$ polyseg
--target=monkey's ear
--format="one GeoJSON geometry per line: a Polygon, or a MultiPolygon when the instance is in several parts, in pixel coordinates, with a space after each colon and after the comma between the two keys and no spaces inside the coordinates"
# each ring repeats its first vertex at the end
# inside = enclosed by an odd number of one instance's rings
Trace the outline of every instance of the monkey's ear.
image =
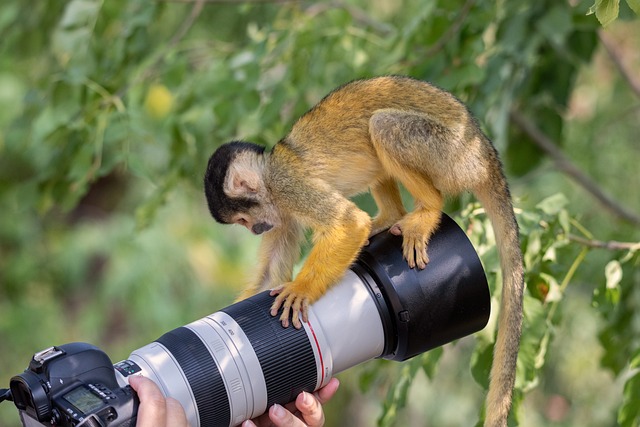
{"type": "Polygon", "coordinates": [[[225,187],[225,192],[232,197],[244,197],[257,194],[262,185],[262,178],[258,170],[246,164],[241,163],[233,165],[229,169],[225,187]]]}

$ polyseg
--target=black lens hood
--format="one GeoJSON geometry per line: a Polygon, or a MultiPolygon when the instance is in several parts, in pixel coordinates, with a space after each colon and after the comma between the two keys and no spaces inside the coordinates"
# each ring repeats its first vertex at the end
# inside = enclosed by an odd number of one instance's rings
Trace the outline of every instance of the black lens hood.
{"type": "Polygon", "coordinates": [[[381,357],[394,360],[405,360],[429,350],[478,331],[486,326],[490,312],[490,296],[486,277],[480,260],[473,246],[461,228],[447,215],[443,214],[439,226],[430,239],[427,250],[430,261],[424,270],[411,269],[403,258],[402,249],[402,238],[385,231],[371,238],[369,244],[363,248],[356,264],[367,271],[383,292],[390,315],[391,326],[384,328],[387,332],[385,352],[381,357]]]}

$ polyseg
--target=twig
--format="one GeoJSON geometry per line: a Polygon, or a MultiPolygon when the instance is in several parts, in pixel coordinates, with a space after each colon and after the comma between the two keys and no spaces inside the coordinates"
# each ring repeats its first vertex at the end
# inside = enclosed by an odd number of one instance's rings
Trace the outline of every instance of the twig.
{"type": "Polygon", "coordinates": [[[363,10],[355,6],[346,3],[342,1],[332,1],[334,2],[320,3],[315,3],[308,8],[307,11],[312,17],[331,9],[343,9],[350,14],[354,21],[362,25],[371,27],[383,35],[391,34],[392,28],[387,25],[375,20],[371,17],[363,10]]]}
{"type": "Polygon", "coordinates": [[[169,41],[169,47],[173,46],[179,42],[186,34],[193,25],[195,21],[202,11],[206,0],[195,0],[194,5],[188,17],[184,20],[179,28],[169,41]]]}
{"type": "Polygon", "coordinates": [[[551,139],[530,121],[517,111],[512,110],[510,115],[513,122],[524,132],[530,137],[532,141],[546,153],[553,161],[558,169],[567,174],[599,201],[605,208],[618,217],[624,220],[634,224],[640,225],[640,216],[620,205],[603,191],[595,182],[575,166],[571,161],[551,140],[551,139]]]}
{"type": "Polygon", "coordinates": [[[428,48],[424,55],[425,57],[429,57],[433,55],[439,51],[444,48],[444,47],[454,35],[458,33],[466,19],[466,18],[476,0],[467,0],[462,9],[459,13],[455,20],[449,27],[445,33],[433,44],[428,48]]]}
{"type": "Polygon", "coordinates": [[[161,55],[136,78],[131,82],[120,88],[114,96],[116,98],[122,98],[131,86],[145,80],[152,75],[154,71],[162,65],[169,50],[183,39],[189,30],[193,25],[195,21],[202,11],[204,5],[207,0],[194,0],[189,3],[194,3],[190,13],[183,21],[178,29],[168,42],[161,55]]]}
{"type": "Polygon", "coordinates": [[[626,250],[633,251],[640,250],[640,242],[630,242],[608,241],[604,241],[589,239],[568,233],[567,237],[569,240],[580,244],[587,247],[592,248],[612,250],[626,250]]]}
{"type": "Polygon", "coordinates": [[[620,74],[630,87],[637,97],[640,97],[640,79],[638,79],[632,74],[624,63],[618,50],[615,46],[615,41],[604,31],[601,30],[597,32],[599,39],[608,55],[620,74]]]}

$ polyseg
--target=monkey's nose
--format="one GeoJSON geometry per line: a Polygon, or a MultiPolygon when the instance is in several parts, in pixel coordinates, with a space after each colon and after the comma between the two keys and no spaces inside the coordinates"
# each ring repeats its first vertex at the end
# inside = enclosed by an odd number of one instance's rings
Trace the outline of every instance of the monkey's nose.
{"type": "Polygon", "coordinates": [[[270,230],[273,228],[273,225],[266,223],[262,222],[264,223],[259,223],[254,225],[251,230],[254,234],[258,235],[270,230]]]}

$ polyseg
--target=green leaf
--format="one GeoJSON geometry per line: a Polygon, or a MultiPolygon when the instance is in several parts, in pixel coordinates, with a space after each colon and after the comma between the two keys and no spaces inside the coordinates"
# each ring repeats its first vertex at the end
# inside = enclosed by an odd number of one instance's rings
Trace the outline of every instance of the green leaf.
{"type": "Polygon", "coordinates": [[[626,0],[627,3],[630,8],[638,15],[640,15],[640,0],[626,0]]]}
{"type": "Polygon", "coordinates": [[[556,44],[562,44],[568,34],[573,30],[571,14],[570,10],[565,7],[560,5],[557,5],[550,9],[535,25],[546,38],[556,44]]]}
{"type": "Polygon", "coordinates": [[[528,234],[526,241],[527,243],[524,256],[525,267],[530,270],[539,262],[541,254],[542,244],[542,234],[541,230],[535,230],[528,234]]]}
{"type": "Polygon", "coordinates": [[[535,207],[541,210],[545,213],[549,215],[556,215],[563,209],[567,206],[569,202],[567,198],[564,194],[559,193],[546,198],[537,204],[535,207]]]}
{"type": "Polygon", "coordinates": [[[64,14],[52,36],[52,46],[60,65],[66,68],[74,57],[79,68],[75,70],[83,74],[82,70],[86,69],[90,61],[90,41],[95,24],[102,5],[102,0],[73,0],[67,4],[64,14]]]}
{"type": "Polygon", "coordinates": [[[607,26],[617,18],[619,13],[619,0],[596,0],[595,4],[590,8],[588,14],[592,14],[595,13],[596,17],[603,27],[607,26]]]}
{"type": "Polygon", "coordinates": [[[640,426],[640,372],[638,372],[626,382],[624,388],[623,403],[618,412],[618,421],[621,427],[636,427],[640,426]]]}
{"type": "Polygon", "coordinates": [[[474,380],[486,390],[489,385],[489,375],[493,358],[493,344],[482,346],[478,344],[473,352],[471,360],[471,372],[474,380]]]}
{"type": "Polygon", "coordinates": [[[421,367],[420,358],[416,358],[408,362],[404,363],[399,376],[394,385],[389,390],[384,404],[382,413],[378,421],[378,426],[383,427],[394,425],[395,420],[399,411],[406,406],[407,397],[410,386],[415,378],[417,371],[421,367]]]}
{"type": "Polygon", "coordinates": [[[528,295],[525,295],[524,300],[523,332],[518,357],[516,387],[522,390],[529,390],[538,384],[540,371],[544,364],[546,359],[546,353],[550,337],[549,336],[551,326],[547,319],[547,309],[548,305],[544,305],[539,301],[528,295]]]}
{"type": "Polygon", "coordinates": [[[433,379],[438,363],[441,358],[443,354],[443,347],[441,346],[425,353],[420,357],[422,370],[423,370],[429,379],[433,379]]]}
{"type": "Polygon", "coordinates": [[[571,228],[570,220],[570,216],[568,212],[565,210],[563,210],[559,212],[558,217],[559,224],[560,224],[564,232],[565,233],[569,233],[569,232],[571,228]]]}
{"type": "Polygon", "coordinates": [[[640,368],[640,347],[631,358],[630,367],[632,369],[640,368]]]}

